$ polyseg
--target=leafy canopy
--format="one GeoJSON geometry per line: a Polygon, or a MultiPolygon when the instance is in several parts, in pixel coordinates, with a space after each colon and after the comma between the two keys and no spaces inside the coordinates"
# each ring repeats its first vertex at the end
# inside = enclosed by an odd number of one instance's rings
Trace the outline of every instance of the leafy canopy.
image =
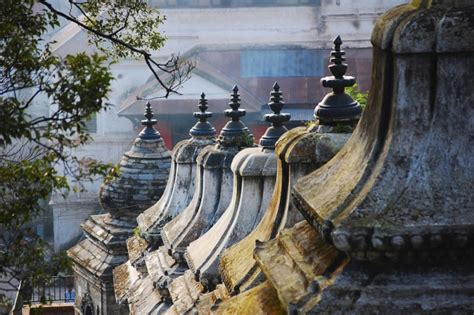
{"type": "Polygon", "coordinates": [[[106,175],[109,166],[93,160],[78,159],[73,153],[74,149],[86,143],[92,139],[85,126],[85,122],[100,110],[106,110],[109,106],[106,101],[112,79],[110,64],[120,58],[132,57],[143,59],[167,94],[176,93],[176,89],[188,76],[194,65],[173,57],[163,65],[153,59],[150,51],[157,50],[163,45],[165,38],[159,33],[158,27],[165,19],[140,0],[64,0],[69,9],[62,11],[50,0],[4,0],[0,8],[0,229],[0,273],[13,272],[20,279],[29,278],[38,279],[56,271],[57,267],[62,267],[60,257],[53,257],[44,250],[45,242],[38,238],[31,227],[30,222],[43,211],[45,202],[54,191],[67,192],[72,184],[67,179],[73,178],[73,189],[79,189],[78,183],[86,179],[92,180],[96,175],[106,175]],[[89,34],[89,41],[96,52],[89,54],[82,52],[61,57],[54,54],[48,35],[60,27],[61,20],[77,24],[89,34]],[[41,102],[49,104],[49,112],[41,111],[41,102]],[[161,77],[167,77],[166,83],[161,77]]]}

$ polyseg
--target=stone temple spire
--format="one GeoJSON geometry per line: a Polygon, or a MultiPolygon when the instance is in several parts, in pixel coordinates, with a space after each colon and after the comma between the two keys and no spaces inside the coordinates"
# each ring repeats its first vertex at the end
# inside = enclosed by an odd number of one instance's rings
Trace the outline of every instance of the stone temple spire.
{"type": "Polygon", "coordinates": [[[150,102],[147,102],[144,116],[147,118],[141,121],[145,127],[135,140],[131,149],[124,154],[119,164],[120,175],[118,177],[103,183],[100,190],[100,201],[103,208],[112,215],[117,216],[130,216],[135,217],[142,211],[150,207],[160,198],[164,191],[168,177],[171,163],[170,153],[166,148],[160,134],[153,126],[158,122],[153,117],[153,113],[150,102]]]}
{"type": "Polygon", "coordinates": [[[348,66],[345,62],[345,51],[341,49],[342,41],[339,35],[334,41],[334,48],[331,52],[331,58],[330,60],[332,64],[328,67],[333,76],[325,77],[321,79],[322,85],[327,88],[332,88],[333,92],[326,95],[320,103],[315,107],[314,115],[321,125],[332,125],[345,122],[348,123],[356,122],[360,117],[362,110],[359,103],[351,98],[352,97],[345,93],[345,87],[353,86],[356,82],[354,77],[345,75],[348,66]]]}
{"type": "Polygon", "coordinates": [[[287,128],[282,123],[289,121],[291,116],[287,113],[281,113],[284,103],[282,100],[282,93],[279,86],[277,82],[273,85],[273,91],[271,92],[270,103],[267,104],[273,112],[273,114],[267,114],[264,116],[266,121],[272,124],[266,131],[259,141],[260,146],[273,149],[275,146],[275,144],[282,134],[286,132],[287,128]]]}
{"type": "Polygon", "coordinates": [[[142,139],[148,140],[157,139],[161,138],[161,137],[160,133],[153,126],[157,124],[157,120],[153,118],[154,116],[150,102],[147,102],[145,111],[144,115],[146,119],[142,120],[141,122],[145,127],[138,136],[142,139]]]}
{"type": "Polygon", "coordinates": [[[212,116],[212,112],[207,112],[208,106],[208,101],[205,96],[203,92],[199,101],[199,106],[200,112],[193,112],[194,117],[200,119],[192,128],[189,133],[192,137],[213,137],[216,135],[216,131],[214,127],[206,120],[212,116]]]}

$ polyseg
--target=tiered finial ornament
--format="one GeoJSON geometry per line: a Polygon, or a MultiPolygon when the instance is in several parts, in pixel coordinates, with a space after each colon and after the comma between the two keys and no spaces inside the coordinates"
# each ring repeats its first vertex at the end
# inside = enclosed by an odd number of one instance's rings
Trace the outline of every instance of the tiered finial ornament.
{"type": "Polygon", "coordinates": [[[333,76],[321,78],[322,86],[333,89],[333,93],[327,94],[315,109],[314,116],[318,119],[320,124],[327,125],[333,125],[339,123],[355,123],[360,117],[362,110],[359,103],[352,98],[352,97],[345,93],[345,88],[354,85],[356,81],[354,77],[345,75],[348,66],[345,62],[345,51],[341,49],[342,41],[339,35],[334,41],[334,50],[330,52],[332,57],[330,60],[332,64],[328,67],[333,76]]]}
{"type": "Polygon", "coordinates": [[[238,93],[238,88],[236,84],[233,88],[233,93],[230,95],[231,97],[229,104],[231,108],[224,111],[226,117],[230,117],[231,121],[227,123],[224,127],[221,132],[221,136],[226,137],[231,137],[240,136],[244,134],[244,130],[248,132],[248,128],[240,121],[240,117],[247,115],[245,109],[240,109],[240,96],[238,93]]]}
{"type": "Polygon", "coordinates": [[[282,124],[290,120],[291,115],[287,113],[281,113],[284,103],[282,100],[282,93],[279,86],[277,82],[273,85],[273,91],[271,92],[270,103],[267,104],[273,112],[273,114],[266,114],[264,117],[266,121],[272,124],[261,138],[259,143],[261,147],[269,148],[273,149],[277,141],[283,133],[287,132],[287,128],[282,124]]]}
{"type": "Polygon", "coordinates": [[[141,121],[141,123],[146,127],[139,133],[139,138],[146,140],[158,139],[162,137],[161,136],[159,132],[154,128],[154,125],[157,124],[157,120],[153,119],[154,115],[150,102],[147,102],[145,111],[144,116],[147,118],[141,121]]]}
{"type": "Polygon", "coordinates": [[[199,102],[199,106],[200,112],[193,112],[194,117],[199,119],[199,122],[196,123],[190,131],[189,134],[194,137],[196,136],[201,137],[214,137],[216,134],[216,129],[206,120],[212,116],[212,112],[207,112],[208,106],[208,101],[205,97],[205,93],[202,93],[199,102]]]}
{"type": "Polygon", "coordinates": [[[210,122],[207,121],[208,118],[212,117],[212,112],[207,111],[208,108],[207,103],[206,95],[203,91],[199,100],[199,108],[200,112],[193,112],[194,117],[198,118],[199,120],[188,133],[193,137],[216,137],[216,129],[212,126],[210,122]]]}

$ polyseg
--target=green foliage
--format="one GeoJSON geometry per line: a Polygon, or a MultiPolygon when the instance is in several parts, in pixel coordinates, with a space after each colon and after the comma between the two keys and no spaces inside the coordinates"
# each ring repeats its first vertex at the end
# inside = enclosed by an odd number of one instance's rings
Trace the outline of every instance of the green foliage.
{"type": "MultiPolygon", "coordinates": [[[[65,254],[54,255],[45,251],[47,244],[37,236],[30,223],[35,218],[43,214],[43,205],[55,191],[66,195],[70,189],[77,192],[83,189],[82,182],[104,176],[109,179],[117,175],[117,168],[109,170],[111,166],[91,159],[81,159],[74,155],[74,150],[92,139],[85,126],[85,122],[99,111],[107,110],[109,106],[106,101],[112,79],[110,64],[121,57],[143,57],[157,79],[162,84],[157,72],[166,70],[168,75],[182,74],[177,67],[183,63],[175,57],[168,66],[158,64],[152,60],[149,51],[159,49],[165,40],[156,27],[165,20],[140,0],[127,0],[109,1],[105,0],[63,1],[70,5],[70,10],[61,11],[46,0],[5,0],[0,7],[0,216],[0,272],[14,271],[17,278],[32,281],[45,281],[49,275],[71,267],[65,254]],[[81,52],[64,56],[55,55],[47,38],[48,32],[60,27],[60,18],[75,23],[88,32],[90,43],[98,45],[99,53],[87,54],[81,52]],[[32,109],[40,102],[47,103],[49,113],[40,114],[32,109]],[[82,17],[78,18],[72,14],[74,10],[83,13],[82,17]]],[[[173,87],[163,85],[167,92],[174,92],[173,87]]],[[[178,75],[177,84],[185,80],[178,75]]]]}
{"type": "Polygon", "coordinates": [[[346,93],[350,95],[354,100],[358,101],[362,108],[364,110],[367,104],[368,96],[368,92],[362,91],[360,90],[358,85],[356,83],[354,86],[350,87],[348,87],[345,89],[346,93]]]}
{"type": "Polygon", "coordinates": [[[104,36],[98,36],[97,33],[90,32],[90,43],[95,45],[104,53],[114,58],[135,57],[142,57],[136,50],[151,48],[155,50],[161,48],[165,40],[164,36],[158,32],[158,26],[163,23],[165,17],[159,15],[158,12],[148,7],[145,2],[124,0],[113,1],[94,0],[90,0],[81,5],[75,4],[80,10],[88,13],[84,23],[90,28],[95,30],[99,29],[102,34],[115,34],[118,41],[126,43],[135,49],[131,49],[115,41],[111,42],[104,36]],[[119,29],[116,25],[120,25],[119,29]]]}
{"type": "Polygon", "coordinates": [[[254,142],[255,140],[252,134],[248,132],[244,132],[242,135],[241,142],[242,140],[242,147],[249,147],[254,146],[254,142]]]}
{"type": "Polygon", "coordinates": [[[138,226],[134,228],[133,231],[133,235],[138,238],[141,236],[141,231],[139,227],[138,226]]]}

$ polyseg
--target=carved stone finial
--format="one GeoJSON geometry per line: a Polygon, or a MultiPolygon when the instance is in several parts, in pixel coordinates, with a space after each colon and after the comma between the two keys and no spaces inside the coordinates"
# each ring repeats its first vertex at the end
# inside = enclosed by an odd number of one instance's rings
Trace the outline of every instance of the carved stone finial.
{"type": "Polygon", "coordinates": [[[284,103],[282,100],[282,93],[279,86],[277,82],[273,86],[273,91],[271,92],[270,103],[267,104],[274,113],[272,114],[267,114],[264,116],[266,121],[272,124],[261,138],[259,144],[263,147],[267,148],[274,149],[275,144],[282,134],[286,132],[287,128],[282,124],[285,122],[290,120],[290,114],[286,113],[281,113],[284,103]]]}
{"type": "Polygon", "coordinates": [[[153,119],[154,115],[150,102],[147,102],[145,111],[144,115],[146,119],[145,119],[140,122],[146,127],[139,133],[139,138],[146,140],[158,139],[162,137],[161,136],[159,132],[154,128],[154,125],[157,124],[157,120],[153,119]]]}
{"type": "Polygon", "coordinates": [[[240,109],[240,96],[238,93],[238,87],[235,85],[233,88],[233,92],[230,96],[230,101],[228,104],[231,108],[224,111],[226,117],[232,118],[223,128],[220,134],[220,140],[217,141],[223,145],[224,142],[230,144],[234,143],[235,137],[240,137],[246,134],[253,138],[248,129],[240,120],[240,118],[246,115],[245,109],[240,109]]]}
{"type": "Polygon", "coordinates": [[[193,112],[194,117],[199,119],[199,122],[196,123],[190,131],[189,134],[194,137],[216,137],[216,131],[214,127],[206,120],[212,116],[212,112],[207,112],[208,106],[208,101],[205,97],[204,91],[201,95],[198,106],[201,112],[193,112]]]}
{"type": "Polygon", "coordinates": [[[345,51],[342,51],[341,48],[342,42],[343,44],[342,40],[339,35],[334,41],[334,49],[331,53],[332,58],[329,60],[333,63],[329,67],[330,72],[331,72],[336,79],[343,79],[343,77],[347,70],[347,64],[343,62],[345,62],[345,51]]]}
{"type": "Polygon", "coordinates": [[[314,114],[319,123],[325,125],[333,125],[339,123],[355,123],[360,117],[362,110],[359,103],[351,98],[352,97],[345,93],[345,87],[349,87],[354,85],[356,81],[354,77],[349,76],[345,76],[347,69],[347,65],[345,62],[345,51],[341,50],[342,40],[339,35],[334,41],[334,49],[331,53],[331,58],[330,60],[332,64],[328,67],[333,76],[321,78],[322,86],[329,88],[333,88],[333,92],[326,95],[323,100],[319,103],[315,109],[314,114]]]}
{"type": "Polygon", "coordinates": [[[237,85],[234,85],[233,89],[233,93],[231,94],[231,98],[229,104],[232,110],[226,110],[225,113],[226,116],[232,118],[233,121],[239,121],[241,116],[245,116],[246,112],[244,109],[239,109],[240,105],[240,94],[238,94],[238,89],[237,85]]]}

